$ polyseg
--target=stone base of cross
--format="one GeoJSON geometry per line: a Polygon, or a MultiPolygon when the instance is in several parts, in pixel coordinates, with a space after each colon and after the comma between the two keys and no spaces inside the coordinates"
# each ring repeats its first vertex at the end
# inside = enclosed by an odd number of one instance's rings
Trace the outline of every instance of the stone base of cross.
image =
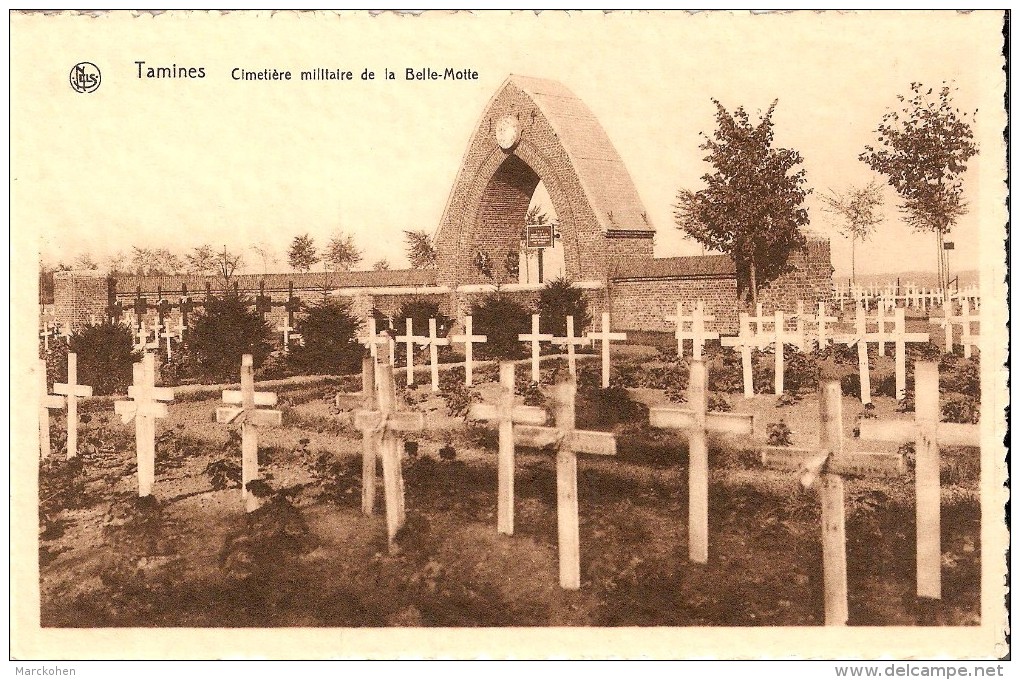
{"type": "MultiPolygon", "coordinates": [[[[405,521],[404,489],[400,456],[401,433],[423,430],[425,426],[423,414],[416,412],[397,412],[393,369],[386,357],[382,357],[376,366],[378,390],[378,405],[376,409],[358,411],[355,415],[355,427],[361,431],[364,438],[372,441],[373,449],[382,456],[388,545],[391,553],[397,552],[395,537],[405,521]]],[[[373,467],[375,459],[372,455],[373,467]]]]}
{"type": "Polygon", "coordinates": [[[844,447],[841,388],[839,381],[827,381],[820,388],[820,434],[818,446],[810,448],[778,447],[765,447],[761,455],[764,466],[799,472],[804,487],[817,486],[821,504],[822,536],[826,626],[845,626],[848,621],[848,604],[844,491],[843,475],[872,476],[893,476],[905,473],[905,463],[901,455],[886,453],[845,452],[844,447]]]}
{"type": "Polygon", "coordinates": [[[536,407],[514,404],[515,376],[515,364],[510,361],[500,362],[500,397],[496,404],[474,404],[469,408],[468,419],[476,421],[486,421],[497,424],[499,439],[498,451],[497,532],[512,536],[514,529],[515,424],[536,425],[544,425],[547,419],[546,410],[536,407]]]}
{"type": "Polygon", "coordinates": [[[260,409],[259,406],[275,406],[277,402],[277,394],[269,392],[256,392],[254,386],[253,355],[245,354],[242,358],[240,380],[241,390],[224,390],[222,396],[223,402],[229,406],[216,408],[216,421],[221,424],[241,424],[242,471],[241,490],[247,511],[251,512],[259,508],[259,499],[247,488],[250,482],[260,478],[258,463],[258,430],[262,427],[282,425],[282,412],[278,410],[260,409]]]}
{"type": "Polygon", "coordinates": [[[938,364],[921,361],[915,365],[915,416],[913,421],[905,420],[886,421],[876,420],[862,420],[860,424],[860,439],[865,440],[891,441],[896,443],[915,442],[916,527],[917,561],[917,596],[923,598],[941,599],[941,547],[940,446],[981,446],[979,425],[940,422],[938,364]]]}
{"type": "Polygon", "coordinates": [[[689,454],[689,515],[688,524],[689,546],[689,560],[704,564],[708,559],[708,459],[707,436],[708,432],[750,436],[753,431],[753,417],[749,415],[722,413],[709,413],[707,405],[708,376],[704,361],[692,358],[687,393],[688,408],[683,409],[672,407],[652,407],[649,412],[650,426],[659,428],[681,430],[686,434],[689,454]]]}
{"type": "Polygon", "coordinates": [[[128,388],[128,396],[131,401],[119,401],[114,403],[115,411],[126,425],[134,419],[136,430],[136,444],[139,497],[151,496],[155,473],[155,419],[168,416],[167,401],[174,400],[174,392],[171,388],[155,387],[155,372],[154,355],[146,353],[141,362],[133,364],[133,385],[128,388]]]}
{"type": "Polygon", "coordinates": [[[580,588],[579,518],[577,486],[577,454],[616,455],[616,441],[614,435],[604,432],[575,430],[575,410],[576,382],[570,381],[555,385],[551,395],[554,406],[555,426],[520,425],[515,430],[516,442],[522,445],[541,449],[551,447],[556,450],[557,486],[557,506],[560,584],[563,589],[576,590],[580,588]]]}

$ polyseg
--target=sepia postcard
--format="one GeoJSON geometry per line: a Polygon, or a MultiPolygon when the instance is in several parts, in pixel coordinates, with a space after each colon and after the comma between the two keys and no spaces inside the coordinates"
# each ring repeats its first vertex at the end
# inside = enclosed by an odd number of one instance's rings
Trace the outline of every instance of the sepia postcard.
{"type": "Polygon", "coordinates": [[[155,659],[1002,659],[1008,657],[1007,281],[1006,12],[1002,11],[385,11],[13,11],[10,15],[11,433],[11,659],[22,660],[155,659]]]}

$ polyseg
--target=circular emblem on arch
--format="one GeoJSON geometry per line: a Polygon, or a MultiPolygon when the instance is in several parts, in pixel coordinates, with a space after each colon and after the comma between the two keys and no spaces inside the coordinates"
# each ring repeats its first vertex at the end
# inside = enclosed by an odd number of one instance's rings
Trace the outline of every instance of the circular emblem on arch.
{"type": "Polygon", "coordinates": [[[514,147],[520,138],[520,125],[519,121],[516,117],[507,115],[500,118],[497,122],[495,128],[495,138],[500,147],[505,150],[509,150],[514,147]]]}

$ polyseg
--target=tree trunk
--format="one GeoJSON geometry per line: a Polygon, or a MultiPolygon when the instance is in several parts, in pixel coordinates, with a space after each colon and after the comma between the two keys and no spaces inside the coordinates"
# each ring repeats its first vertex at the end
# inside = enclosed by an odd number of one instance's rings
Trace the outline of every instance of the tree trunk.
{"type": "Polygon", "coordinates": [[[851,241],[851,246],[852,250],[851,255],[851,261],[852,271],[851,280],[853,285],[857,284],[856,283],[855,274],[855,247],[856,237],[854,236],[851,241]]]}
{"type": "Polygon", "coordinates": [[[753,261],[750,264],[750,284],[751,302],[753,307],[756,307],[758,302],[756,271],[756,267],[753,261]]]}

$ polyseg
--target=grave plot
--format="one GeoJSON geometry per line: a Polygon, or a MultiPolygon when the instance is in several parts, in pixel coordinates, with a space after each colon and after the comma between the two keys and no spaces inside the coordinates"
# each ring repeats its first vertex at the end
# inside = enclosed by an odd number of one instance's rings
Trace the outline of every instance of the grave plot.
{"type": "MultiPolygon", "coordinates": [[[[65,400],[49,409],[52,454],[40,466],[44,502],[41,585],[44,626],[363,626],[824,625],[827,618],[821,503],[799,484],[797,471],[769,470],[759,460],[775,422],[786,421],[790,448],[818,449],[821,422],[817,391],[804,390],[800,401],[780,407],[767,379],[763,394],[744,399],[738,361],[728,393],[720,348],[705,347],[706,377],[690,376],[674,414],[653,423],[648,407],[668,405],[666,383],[686,373],[622,343],[611,356],[612,388],[603,388],[600,361],[577,362],[578,386],[572,410],[554,383],[570,375],[567,358],[542,357],[538,389],[530,389],[530,360],[499,372],[476,365],[470,421],[448,415],[447,390],[403,389],[382,350],[363,362],[363,374],[309,384],[242,381],[241,392],[175,393],[173,402],[150,383],[143,361],[129,406],[119,407],[120,415],[160,416],[136,443],[135,422],[123,424],[107,400],[79,398],[78,457],[67,461],[65,400]],[[278,409],[279,425],[258,428],[254,457],[239,434],[212,419],[218,409],[255,413],[278,409]],[[248,513],[241,495],[243,460],[257,461],[259,506],[248,513]],[[149,493],[140,499],[138,454],[151,431],[153,460],[149,493]],[[689,440],[698,436],[698,465],[689,465],[689,440]]],[[[972,624],[979,619],[980,526],[975,449],[955,447],[942,428],[940,454],[941,600],[918,600],[915,480],[912,466],[890,478],[857,475],[848,467],[843,484],[847,624],[864,625],[972,624]]],[[[866,441],[853,437],[865,410],[856,397],[842,396],[842,438],[849,448],[892,456],[918,431],[891,395],[876,397],[873,422],[908,423],[866,441]]],[[[942,361],[943,412],[956,398],[972,361],[961,357],[942,361]]]]}

